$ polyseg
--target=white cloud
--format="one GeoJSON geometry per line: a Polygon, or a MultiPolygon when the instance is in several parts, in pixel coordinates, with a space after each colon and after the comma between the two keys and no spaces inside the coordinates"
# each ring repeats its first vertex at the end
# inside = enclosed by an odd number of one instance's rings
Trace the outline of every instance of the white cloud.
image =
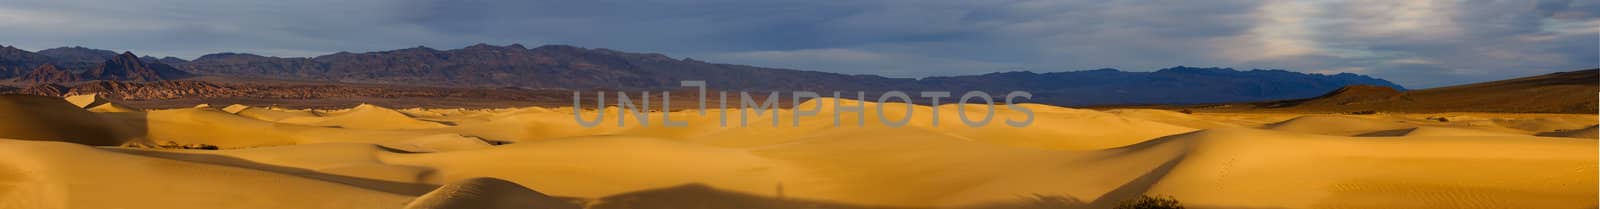
{"type": "Polygon", "coordinates": [[[1246,62],[1302,56],[1323,52],[1322,46],[1312,37],[1315,33],[1313,18],[1317,18],[1323,12],[1315,5],[1311,5],[1301,1],[1283,0],[1272,0],[1267,2],[1255,11],[1258,21],[1254,27],[1248,33],[1235,36],[1217,39],[1213,45],[1224,54],[1224,58],[1237,62],[1246,62]]]}
{"type": "Polygon", "coordinates": [[[1454,18],[1460,9],[1455,6],[1465,2],[1450,0],[1423,1],[1361,0],[1332,3],[1331,7],[1340,8],[1338,15],[1324,17],[1331,18],[1340,23],[1339,31],[1355,36],[1371,38],[1400,39],[1415,41],[1446,39],[1457,36],[1462,32],[1454,18]]]}

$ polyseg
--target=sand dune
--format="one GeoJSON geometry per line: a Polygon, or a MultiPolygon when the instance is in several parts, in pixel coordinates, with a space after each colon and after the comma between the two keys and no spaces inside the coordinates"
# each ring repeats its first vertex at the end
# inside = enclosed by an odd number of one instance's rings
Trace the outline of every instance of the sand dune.
{"type": "Polygon", "coordinates": [[[252,107],[244,105],[238,104],[233,104],[220,109],[227,113],[236,114],[246,109],[252,108],[252,107]]]}
{"type": "Polygon", "coordinates": [[[1159,172],[1163,164],[1181,155],[1180,151],[1168,146],[1145,146],[1102,152],[1057,151],[1025,148],[971,141],[931,131],[911,129],[866,129],[862,130],[838,130],[804,142],[758,149],[759,154],[794,164],[794,169],[783,177],[784,189],[791,197],[834,200],[857,204],[905,207],[953,207],[990,202],[1015,200],[1018,194],[1048,194],[1069,196],[1087,200],[1106,199],[1119,200],[1133,193],[1113,193],[1126,184],[1138,184],[1138,178],[1152,172],[1159,172]]]}
{"type": "Polygon", "coordinates": [[[772,173],[773,162],[740,150],[689,144],[649,138],[611,136],[613,137],[586,137],[545,140],[504,145],[495,148],[464,152],[448,152],[421,154],[384,156],[384,160],[393,164],[435,168],[439,182],[450,182],[479,177],[491,177],[509,180],[554,195],[591,198],[653,188],[696,182],[704,182],[717,187],[745,191],[769,191],[777,182],[772,173]],[[648,175],[641,179],[637,175],[648,175]]]}
{"type": "Polygon", "coordinates": [[[492,147],[490,143],[478,138],[472,137],[465,137],[454,134],[438,134],[403,140],[399,140],[392,142],[388,142],[380,143],[379,145],[387,148],[409,152],[420,153],[427,153],[466,150],[481,149],[492,147]]]}
{"type": "Polygon", "coordinates": [[[1442,136],[1522,136],[1518,134],[1470,129],[1438,127],[1417,127],[1415,128],[1409,128],[1372,132],[1360,134],[1355,136],[1442,136]]]}
{"type": "MultiPolygon", "coordinates": [[[[892,127],[876,122],[878,104],[867,102],[865,126],[848,116],[834,127],[832,99],[813,100],[797,107],[824,107],[816,116],[803,117],[793,126],[795,109],[778,110],[779,127],[772,127],[772,114],[752,117],[748,127],[739,126],[738,109],[670,112],[672,119],[686,121],[687,127],[663,127],[654,113],[651,126],[616,125],[617,108],[603,108],[609,119],[596,128],[577,126],[568,108],[456,109],[390,109],[367,105],[345,110],[295,110],[267,107],[227,106],[144,111],[88,111],[109,104],[87,96],[71,99],[23,96],[0,96],[0,151],[0,208],[913,208],[1109,208],[1119,201],[1145,194],[1170,195],[1195,208],[1592,208],[1597,201],[1595,120],[1592,115],[1458,113],[1355,115],[1262,113],[1194,113],[1131,109],[1099,111],[1032,105],[1034,124],[1024,128],[1004,126],[1003,121],[1024,115],[1001,107],[989,127],[962,126],[955,105],[915,106],[906,127],[892,127]],[[167,143],[212,145],[222,150],[161,149],[167,143]],[[1064,205],[1039,206],[1034,198],[1057,198],[1064,205]],[[719,125],[720,113],[730,113],[730,127],[719,125]],[[942,112],[933,125],[933,110],[942,112]]],[[[906,104],[883,104],[886,117],[901,118],[906,104]]],[[[968,106],[968,114],[983,114],[982,109],[968,106]]]]}
{"type": "Polygon", "coordinates": [[[66,97],[65,100],[74,105],[93,112],[135,112],[139,110],[111,103],[107,100],[97,94],[87,94],[85,95],[81,95],[66,97]]]}
{"type": "Polygon", "coordinates": [[[74,144],[54,142],[35,142],[12,140],[0,140],[0,163],[1,183],[0,208],[284,208],[396,208],[412,198],[407,195],[370,190],[355,186],[254,169],[117,153],[74,144]]]}
{"type": "Polygon", "coordinates": [[[59,98],[36,96],[12,95],[0,96],[0,124],[0,138],[52,141],[61,141],[81,144],[103,146],[115,146],[120,145],[127,140],[116,133],[113,124],[109,124],[99,115],[89,112],[59,98]]]}
{"type": "Polygon", "coordinates": [[[1403,140],[1367,140],[1243,129],[1218,129],[1171,137],[1175,140],[1190,140],[1196,143],[1178,166],[1151,189],[1152,193],[1172,194],[1198,205],[1224,205],[1246,208],[1575,208],[1592,207],[1596,195],[1594,143],[1584,140],[1519,136],[1515,137],[1408,137],[1403,140]]]}
{"type": "Polygon", "coordinates": [[[283,123],[287,123],[318,126],[335,126],[343,128],[388,130],[393,129],[417,129],[446,127],[449,125],[434,122],[419,120],[403,113],[391,109],[364,104],[351,109],[329,112],[313,117],[288,117],[277,121],[283,123]]]}
{"type": "Polygon", "coordinates": [[[1105,112],[1125,117],[1142,119],[1197,129],[1224,128],[1241,127],[1241,125],[1224,122],[1220,122],[1205,118],[1201,118],[1191,114],[1187,114],[1173,111],[1148,109],[1114,109],[1105,111],[1105,112]]]}
{"type": "MultiPolygon", "coordinates": [[[[183,109],[157,110],[133,114],[108,115],[125,124],[134,124],[141,127],[146,143],[160,144],[169,142],[179,144],[201,144],[214,145],[223,148],[241,148],[300,144],[350,142],[371,143],[403,142],[409,140],[421,140],[425,138],[439,138],[443,135],[463,137],[455,134],[435,131],[396,130],[346,128],[339,126],[322,126],[270,121],[258,117],[246,117],[257,110],[257,108],[246,109],[238,114],[230,114],[221,110],[205,108],[187,108],[183,109]]],[[[281,112],[285,110],[258,109],[262,111],[281,112]]],[[[381,119],[376,122],[359,122],[362,123],[381,123],[381,119]]],[[[354,120],[354,117],[340,120],[354,120]]]]}
{"type": "Polygon", "coordinates": [[[1600,134],[1600,130],[1597,130],[1597,126],[1591,126],[1582,129],[1570,130],[1560,130],[1542,133],[1538,134],[1540,136],[1565,137],[1575,138],[1596,139],[1600,134]]]}
{"type": "Polygon", "coordinates": [[[1349,136],[1390,130],[1416,128],[1416,127],[1400,123],[1356,116],[1301,116],[1285,121],[1264,126],[1264,128],[1272,130],[1294,132],[1320,134],[1328,135],[1349,136]]]}
{"type": "Polygon", "coordinates": [[[442,186],[438,189],[421,196],[404,207],[406,209],[529,209],[533,208],[544,209],[576,209],[580,207],[572,202],[547,196],[514,183],[503,180],[491,178],[473,178],[442,186]]]}
{"type": "Polygon", "coordinates": [[[291,118],[315,118],[320,116],[312,111],[296,110],[283,110],[264,108],[257,108],[245,106],[230,106],[223,111],[230,113],[259,120],[274,122],[282,121],[291,118]]]}

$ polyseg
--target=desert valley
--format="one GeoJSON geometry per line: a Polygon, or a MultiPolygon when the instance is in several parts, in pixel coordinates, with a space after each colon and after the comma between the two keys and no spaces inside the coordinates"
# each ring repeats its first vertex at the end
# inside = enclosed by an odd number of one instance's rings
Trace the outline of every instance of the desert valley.
{"type": "Polygon", "coordinates": [[[1435,0],[1327,1],[860,0],[842,1],[692,0],[574,1],[554,0],[0,0],[0,209],[1600,209],[1600,44],[1600,0],[1441,1],[1435,0]]]}
{"type": "MultiPolygon", "coordinates": [[[[947,103],[936,106],[827,98],[807,100],[751,121],[782,120],[784,125],[721,126],[718,115],[740,109],[657,109],[691,125],[684,127],[617,125],[614,118],[589,129],[574,122],[574,115],[622,115],[617,107],[573,109],[566,90],[534,88],[399,86],[390,83],[247,79],[161,65],[162,60],[141,61],[126,53],[76,72],[45,65],[10,82],[19,83],[0,102],[0,208],[905,208],[1112,208],[1143,196],[1169,197],[1189,208],[1595,208],[1597,200],[1597,83],[1600,72],[1594,69],[1475,84],[1403,91],[1381,84],[1332,85],[1264,99],[1247,96],[1175,103],[1138,96],[1139,90],[1116,98],[1173,105],[1109,105],[1129,102],[1079,103],[1080,108],[1057,106],[1089,89],[1103,88],[1040,86],[1072,79],[1180,75],[1237,76],[1255,72],[1287,77],[1279,71],[1167,70],[1146,75],[1111,71],[1088,71],[1054,74],[1005,74],[910,81],[781,70],[730,71],[880,80],[851,88],[874,90],[928,86],[973,89],[1032,88],[1043,101],[1022,105],[1031,111],[1032,125],[968,127],[958,122],[959,105],[947,103]],[[910,119],[911,124],[900,128],[843,116],[835,126],[834,103],[865,106],[863,115],[910,119]],[[795,108],[822,107],[816,115],[795,118],[795,108]],[[880,105],[890,110],[914,109],[914,115],[876,111],[880,105]]],[[[572,65],[600,59],[591,54],[583,59],[549,59],[549,66],[590,66],[595,72],[619,72],[603,66],[643,66],[624,59],[610,65],[572,65]]],[[[748,84],[719,83],[741,89],[804,87],[802,82],[748,84]]],[[[632,80],[639,83],[610,87],[623,90],[657,89],[667,81],[632,80]]],[[[996,108],[996,120],[1023,117],[1012,109],[996,108]]],[[[981,116],[987,108],[965,108],[966,112],[981,116]]],[[[265,61],[239,61],[235,66],[257,65],[265,61]]],[[[1229,77],[1230,83],[1257,77],[1229,77]]]]}

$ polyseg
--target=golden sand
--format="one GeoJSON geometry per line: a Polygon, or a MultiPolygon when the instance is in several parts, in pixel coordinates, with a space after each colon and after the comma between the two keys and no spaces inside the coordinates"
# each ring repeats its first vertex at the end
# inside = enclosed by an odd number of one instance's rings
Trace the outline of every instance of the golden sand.
{"type": "MultiPolygon", "coordinates": [[[[739,127],[737,110],[681,111],[668,113],[688,127],[663,127],[654,113],[651,126],[616,125],[617,109],[606,108],[608,119],[597,128],[578,126],[569,108],[465,109],[389,109],[368,104],[346,110],[289,110],[280,108],[235,106],[142,111],[107,103],[92,96],[63,99],[0,95],[0,208],[798,208],[805,206],[919,208],[1035,208],[1029,197],[1058,197],[1082,202],[1058,208],[1108,208],[1118,201],[1147,194],[1171,196],[1193,208],[1594,208],[1597,201],[1597,145],[1594,115],[1467,113],[1348,115],[1261,113],[1185,113],[1139,109],[1097,111],[1028,104],[1036,119],[1029,127],[1017,128],[1001,124],[1022,114],[998,107],[994,123],[978,128],[961,125],[955,105],[917,106],[907,127],[889,127],[874,121],[858,127],[850,113],[835,127],[830,100],[820,99],[824,110],[793,125],[792,110],[779,110],[780,127],[771,127],[772,114],[752,118],[750,127],[739,127]],[[173,149],[184,145],[212,145],[222,150],[173,149]],[[728,127],[719,126],[719,112],[732,111],[728,127]],[[927,112],[941,110],[938,126],[927,112]]],[[[876,120],[876,104],[866,103],[867,120],[876,120]]],[[[906,104],[886,104],[885,110],[902,110],[906,104]]],[[[967,108],[971,114],[982,115],[983,108],[967,108]]]]}

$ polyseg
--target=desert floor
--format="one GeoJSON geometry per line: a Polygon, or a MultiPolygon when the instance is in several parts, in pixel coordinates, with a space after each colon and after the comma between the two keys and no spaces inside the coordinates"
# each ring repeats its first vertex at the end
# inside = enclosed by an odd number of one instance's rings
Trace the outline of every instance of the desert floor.
{"type": "MultiPolygon", "coordinates": [[[[720,110],[671,112],[671,119],[686,121],[688,127],[663,127],[657,112],[645,128],[632,115],[619,127],[616,108],[605,109],[607,119],[598,127],[582,128],[567,108],[466,109],[391,109],[367,105],[341,110],[296,110],[268,107],[202,107],[141,111],[112,104],[90,96],[67,98],[0,95],[0,197],[0,208],[1109,208],[1120,201],[1146,194],[1172,197],[1193,208],[1595,208],[1597,204],[1597,115],[1464,113],[1351,115],[1263,113],[1185,113],[1145,109],[1089,110],[1028,104],[1035,121],[1020,129],[1003,123],[1025,117],[1000,105],[989,125],[977,129],[962,124],[955,105],[939,106],[939,125],[932,124],[934,107],[915,106],[908,126],[891,128],[877,121],[877,104],[865,103],[865,126],[859,126],[853,112],[842,114],[842,126],[834,126],[833,100],[814,100],[796,107],[823,107],[818,114],[794,120],[792,110],[781,110],[774,128],[772,115],[750,116],[749,127],[740,127],[739,110],[730,110],[728,127],[719,125],[720,110]]],[[[902,118],[905,104],[884,104],[890,119],[902,118]]],[[[969,116],[980,117],[986,108],[970,107],[969,116]]],[[[589,109],[580,115],[591,120],[597,112],[589,109]]]]}

